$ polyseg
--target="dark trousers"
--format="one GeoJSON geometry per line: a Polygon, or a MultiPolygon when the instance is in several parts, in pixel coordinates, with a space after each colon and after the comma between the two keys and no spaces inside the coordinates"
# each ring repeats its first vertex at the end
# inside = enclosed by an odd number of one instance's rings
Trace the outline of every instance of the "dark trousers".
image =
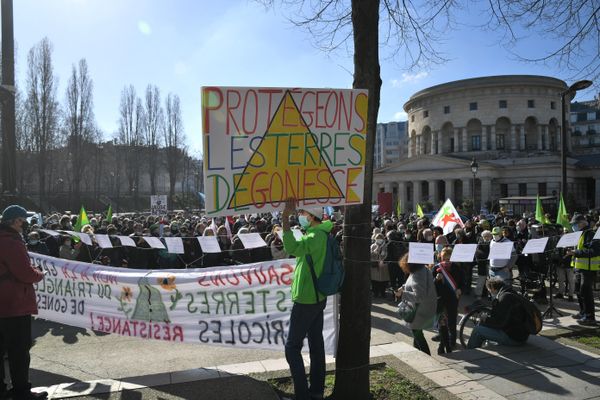
{"type": "Polygon", "coordinates": [[[302,400],[318,399],[323,398],[325,377],[325,356],[323,334],[323,312],[326,304],[326,300],[316,304],[306,304],[294,303],[291,314],[288,335],[285,345],[285,355],[290,368],[294,387],[295,399],[302,400]],[[303,341],[307,336],[310,356],[310,389],[306,377],[304,363],[301,352],[303,345],[303,341]]]}
{"type": "MultiPolygon", "coordinates": [[[[8,356],[10,374],[13,390],[13,399],[25,398],[30,392],[31,385],[29,381],[29,375],[30,357],[29,352],[32,345],[31,334],[31,315],[6,318],[0,318],[0,337],[3,349],[8,356]]],[[[4,362],[0,368],[0,372],[4,377],[4,362]]]]}
{"type": "Polygon", "coordinates": [[[388,263],[388,270],[390,278],[390,286],[395,289],[397,289],[402,286],[405,282],[405,277],[403,272],[396,263],[388,263]]]}
{"type": "Polygon", "coordinates": [[[413,347],[429,355],[430,355],[430,350],[426,340],[423,333],[423,330],[417,330],[413,329],[412,331],[413,337],[413,347]]]}
{"type": "Polygon", "coordinates": [[[575,271],[575,292],[576,292],[582,316],[591,319],[595,319],[595,310],[593,294],[593,286],[595,279],[596,271],[581,270],[577,269],[575,271]]]}

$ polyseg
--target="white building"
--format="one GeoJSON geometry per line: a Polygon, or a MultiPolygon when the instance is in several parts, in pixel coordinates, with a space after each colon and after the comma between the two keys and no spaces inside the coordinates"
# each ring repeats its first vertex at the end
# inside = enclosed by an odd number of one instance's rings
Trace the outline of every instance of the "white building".
{"type": "MultiPolygon", "coordinates": [[[[560,192],[561,174],[560,146],[561,118],[561,92],[567,89],[566,83],[559,79],[541,76],[509,75],[467,79],[434,86],[415,93],[403,106],[408,115],[408,146],[407,157],[375,171],[374,182],[374,199],[378,191],[394,193],[394,201],[401,200],[406,210],[413,209],[416,203],[431,202],[435,208],[448,197],[458,204],[475,196],[475,208],[486,207],[491,208],[499,198],[514,196],[556,195],[560,192]],[[473,176],[470,166],[473,158],[478,161],[477,175],[473,176]]],[[[567,181],[570,193],[579,207],[600,207],[600,152],[584,150],[576,140],[572,147],[571,135],[568,135],[567,181]]]]}
{"type": "Polygon", "coordinates": [[[381,168],[397,161],[406,155],[407,131],[407,121],[402,121],[400,122],[378,123],[376,131],[375,158],[375,168],[381,168]]]}

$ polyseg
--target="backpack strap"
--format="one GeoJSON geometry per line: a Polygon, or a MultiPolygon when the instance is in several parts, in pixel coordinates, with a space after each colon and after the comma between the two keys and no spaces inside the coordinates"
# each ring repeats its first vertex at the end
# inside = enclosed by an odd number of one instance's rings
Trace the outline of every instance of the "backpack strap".
{"type": "Polygon", "coordinates": [[[306,255],[306,259],[309,265],[312,278],[316,301],[315,304],[319,303],[319,299],[317,287],[317,278],[316,273],[314,267],[313,260],[311,255],[306,255]]]}

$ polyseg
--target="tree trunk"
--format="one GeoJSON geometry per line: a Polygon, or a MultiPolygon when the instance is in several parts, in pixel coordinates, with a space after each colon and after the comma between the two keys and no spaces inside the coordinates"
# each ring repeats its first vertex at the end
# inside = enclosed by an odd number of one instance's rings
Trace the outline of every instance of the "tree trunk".
{"type": "Polygon", "coordinates": [[[341,297],[340,318],[340,327],[336,365],[336,375],[334,391],[332,397],[336,399],[371,399],[369,375],[371,317],[370,284],[371,202],[375,135],[381,83],[378,52],[379,0],[352,0],[352,20],[354,36],[354,89],[369,89],[364,192],[364,200],[361,205],[345,207],[344,248],[346,275],[341,297]]]}

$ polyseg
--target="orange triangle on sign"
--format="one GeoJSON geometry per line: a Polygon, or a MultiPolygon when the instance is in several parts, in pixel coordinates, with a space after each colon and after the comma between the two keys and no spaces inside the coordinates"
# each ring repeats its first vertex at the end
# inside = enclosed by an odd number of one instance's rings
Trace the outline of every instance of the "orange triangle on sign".
{"type": "Polygon", "coordinates": [[[234,209],[254,204],[259,208],[263,205],[271,203],[279,203],[293,197],[300,200],[335,199],[345,198],[320,150],[315,135],[310,131],[289,91],[287,91],[279,105],[265,133],[242,173],[236,176],[234,192],[227,209],[234,209]]]}

